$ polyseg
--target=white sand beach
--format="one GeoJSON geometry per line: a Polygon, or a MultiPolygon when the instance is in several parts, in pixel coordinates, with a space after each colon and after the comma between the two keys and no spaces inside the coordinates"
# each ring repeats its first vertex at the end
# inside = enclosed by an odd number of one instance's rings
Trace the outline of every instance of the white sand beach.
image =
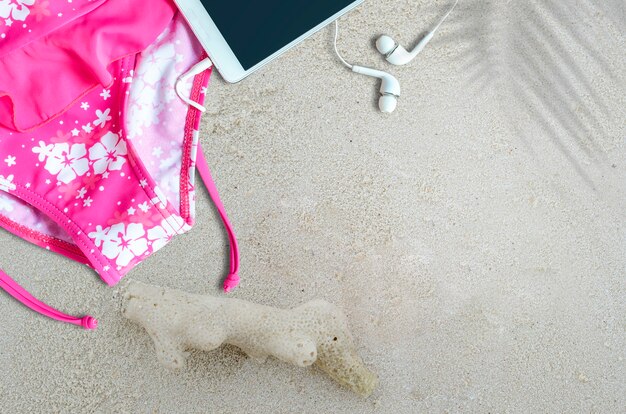
{"type": "MultiPolygon", "coordinates": [[[[174,372],[160,366],[146,331],[124,319],[120,311],[122,285],[110,289],[88,268],[0,231],[0,267],[47,303],[71,313],[89,312],[100,320],[99,330],[88,332],[35,315],[0,290],[0,412],[5,413],[490,413],[626,413],[626,5],[623,0],[511,1],[462,0],[429,46],[409,66],[392,67],[375,50],[374,39],[385,32],[409,47],[443,15],[452,2],[436,0],[369,0],[340,21],[339,48],[348,61],[393,72],[404,89],[395,114],[383,115],[377,109],[378,83],[343,68],[333,53],[330,26],[238,85],[226,84],[216,73],[210,83],[201,136],[206,156],[240,242],[242,284],[231,296],[285,309],[319,297],[334,303],[346,312],[361,358],[379,376],[380,386],[367,400],[342,388],[316,368],[303,369],[272,359],[260,365],[230,345],[213,352],[192,351],[186,371],[174,372]]],[[[219,284],[227,269],[227,238],[205,191],[199,191],[196,226],[135,269],[127,278],[198,294],[221,295],[219,284]]]]}

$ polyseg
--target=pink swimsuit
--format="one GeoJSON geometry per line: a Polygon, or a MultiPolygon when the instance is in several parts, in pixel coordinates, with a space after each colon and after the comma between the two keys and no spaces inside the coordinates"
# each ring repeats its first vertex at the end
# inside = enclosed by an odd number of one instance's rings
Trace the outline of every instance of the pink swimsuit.
{"type": "MultiPolygon", "coordinates": [[[[224,287],[227,292],[237,285],[239,261],[237,243],[199,147],[200,111],[189,106],[176,95],[175,86],[177,79],[206,56],[170,0],[150,0],[148,4],[125,0],[75,0],[71,1],[10,0],[0,2],[0,17],[5,21],[0,31],[0,226],[26,240],[91,266],[107,284],[114,285],[135,266],[165,245],[173,236],[190,230],[194,222],[195,167],[199,171],[227,229],[231,248],[231,268],[224,287]]],[[[63,314],[35,299],[0,270],[0,286],[26,305],[50,317],[92,329],[96,324],[92,317],[74,318],[63,314]]],[[[202,103],[211,71],[204,71],[182,86],[187,100],[202,103]]]]}

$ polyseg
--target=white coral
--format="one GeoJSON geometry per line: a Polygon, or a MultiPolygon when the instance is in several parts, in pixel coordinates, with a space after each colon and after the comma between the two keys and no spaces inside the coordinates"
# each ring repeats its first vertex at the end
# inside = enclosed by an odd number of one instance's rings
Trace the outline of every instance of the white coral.
{"type": "Polygon", "coordinates": [[[144,327],[154,342],[158,358],[162,364],[170,368],[180,368],[184,366],[187,349],[213,350],[224,344],[235,345],[257,360],[264,360],[268,355],[304,368],[315,364],[336,381],[356,392],[365,396],[371,394],[377,384],[376,376],[366,368],[358,355],[344,315],[336,306],[321,300],[312,301],[290,310],[269,307],[235,299],[195,295],[176,290],[171,290],[131,281],[124,294],[124,317],[144,327]]]}

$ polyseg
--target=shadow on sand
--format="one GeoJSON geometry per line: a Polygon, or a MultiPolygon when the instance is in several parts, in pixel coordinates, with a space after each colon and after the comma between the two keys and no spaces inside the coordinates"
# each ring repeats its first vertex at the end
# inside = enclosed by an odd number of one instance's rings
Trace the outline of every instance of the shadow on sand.
{"type": "Polygon", "coordinates": [[[520,141],[534,155],[538,153],[542,137],[549,137],[555,147],[561,152],[572,168],[589,187],[594,188],[594,183],[584,165],[592,163],[602,171],[609,166],[606,144],[610,140],[606,121],[615,122],[615,118],[598,87],[598,79],[619,86],[615,70],[597,47],[606,35],[599,21],[611,22],[610,17],[623,13],[626,6],[609,2],[598,7],[588,0],[562,2],[533,0],[527,2],[505,1],[461,0],[447,27],[434,41],[438,44],[452,43],[462,45],[460,55],[468,85],[476,93],[493,92],[504,108],[520,141]],[[510,108],[522,108],[523,113],[515,112],[510,108]]]}

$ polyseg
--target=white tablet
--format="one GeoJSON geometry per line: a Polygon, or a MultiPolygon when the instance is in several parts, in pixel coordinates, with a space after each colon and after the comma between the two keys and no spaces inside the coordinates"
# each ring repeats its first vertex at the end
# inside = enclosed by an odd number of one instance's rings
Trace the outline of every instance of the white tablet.
{"type": "Polygon", "coordinates": [[[224,79],[231,83],[238,82],[287,50],[333,21],[362,2],[363,0],[224,0],[175,0],[179,8],[189,23],[192,29],[224,79]]]}

